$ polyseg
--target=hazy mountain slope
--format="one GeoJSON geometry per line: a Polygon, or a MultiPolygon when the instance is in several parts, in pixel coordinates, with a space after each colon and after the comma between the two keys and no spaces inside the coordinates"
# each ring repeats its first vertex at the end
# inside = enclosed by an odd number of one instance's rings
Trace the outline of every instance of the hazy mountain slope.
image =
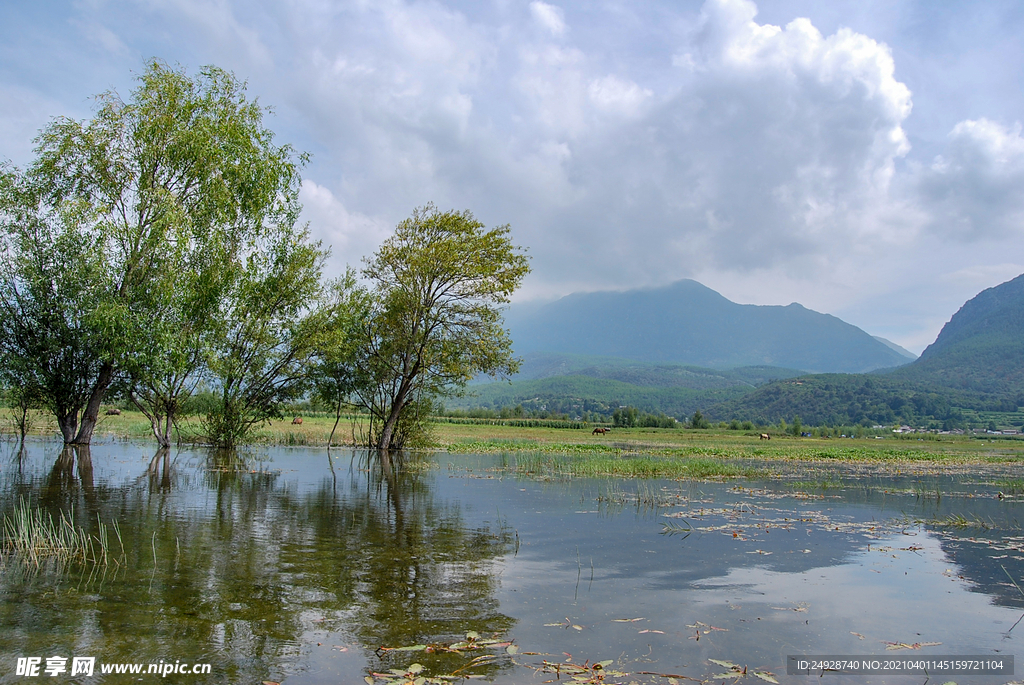
{"type": "Polygon", "coordinates": [[[538,352],[621,357],[640,361],[720,368],[767,365],[818,371],[859,372],[905,364],[908,359],[858,328],[830,315],[813,312],[796,303],[785,306],[741,305],[692,280],[683,280],[662,288],[627,291],[574,294],[545,305],[512,306],[505,316],[518,354],[538,352]]]}
{"type": "Polygon", "coordinates": [[[876,340],[880,342],[901,355],[912,361],[917,359],[918,355],[887,339],[879,336],[871,336],[876,340]]]}
{"type": "Polygon", "coordinates": [[[1010,281],[983,291],[963,305],[943,328],[935,342],[926,349],[918,360],[893,374],[897,378],[930,383],[951,388],[988,394],[1011,395],[1024,394],[1024,274],[1010,281]]]}
{"type": "Polygon", "coordinates": [[[714,406],[709,413],[714,417],[775,421],[796,416],[809,423],[854,423],[866,420],[877,423],[938,421],[956,423],[964,410],[996,412],[1014,412],[1024,405],[1024,279],[1023,275],[1008,282],[986,290],[966,303],[943,328],[936,340],[917,361],[884,374],[822,375],[808,376],[771,383],[742,397],[714,406]]]}
{"type": "Polygon", "coordinates": [[[514,377],[515,381],[533,380],[566,375],[580,375],[619,381],[639,386],[662,387],[719,388],[737,386],[755,387],[773,379],[793,377],[805,374],[803,370],[764,366],[719,370],[694,366],[645,362],[617,357],[611,357],[534,352],[524,355],[519,373],[514,377]]]}

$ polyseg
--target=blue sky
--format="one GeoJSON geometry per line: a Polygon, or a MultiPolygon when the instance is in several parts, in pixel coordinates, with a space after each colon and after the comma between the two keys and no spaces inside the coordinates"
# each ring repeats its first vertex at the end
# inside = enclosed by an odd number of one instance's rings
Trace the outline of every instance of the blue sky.
{"type": "Polygon", "coordinates": [[[428,203],[471,211],[489,225],[510,223],[516,240],[530,249],[534,269],[518,299],[547,298],[583,290],[626,289],[693,277],[739,303],[800,304],[828,312],[920,353],[965,299],[1024,272],[1024,149],[1020,123],[1024,104],[1024,5],[1018,2],[785,1],[561,2],[520,1],[414,2],[83,0],[75,2],[6,2],[0,7],[0,156],[23,166],[32,158],[32,138],[53,116],[90,117],[93,95],[111,88],[128,95],[135,75],[154,57],[195,70],[208,63],[232,70],[274,114],[269,122],[281,140],[313,154],[303,185],[304,218],[332,250],[331,270],[357,265],[414,207],[428,203]]]}

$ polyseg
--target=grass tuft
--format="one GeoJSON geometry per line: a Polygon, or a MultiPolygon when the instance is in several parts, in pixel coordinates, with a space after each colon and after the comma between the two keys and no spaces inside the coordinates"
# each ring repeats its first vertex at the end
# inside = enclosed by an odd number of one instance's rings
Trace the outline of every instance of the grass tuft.
{"type": "Polygon", "coordinates": [[[4,540],[3,551],[38,567],[46,560],[54,560],[60,564],[75,563],[91,563],[105,567],[112,563],[119,564],[124,558],[123,542],[116,522],[109,527],[97,518],[97,533],[93,535],[74,525],[73,517],[61,512],[59,519],[55,521],[52,515],[37,508],[31,508],[23,499],[11,515],[4,515],[3,526],[4,540]],[[120,556],[114,556],[112,551],[111,528],[121,548],[120,556]]]}

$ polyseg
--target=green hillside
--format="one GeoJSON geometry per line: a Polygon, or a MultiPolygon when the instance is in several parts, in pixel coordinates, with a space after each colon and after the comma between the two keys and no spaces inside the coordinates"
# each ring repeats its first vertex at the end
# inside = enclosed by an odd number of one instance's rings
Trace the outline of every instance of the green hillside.
{"type": "Polygon", "coordinates": [[[930,383],[951,389],[1015,399],[1024,396],[1024,274],[1010,281],[984,291],[966,303],[943,328],[935,342],[924,351],[919,360],[893,373],[893,377],[905,380],[930,383]]]}
{"type": "Polygon", "coordinates": [[[648,413],[661,413],[681,419],[691,416],[696,411],[738,396],[750,391],[750,385],[736,383],[718,388],[666,387],[644,387],[615,380],[578,375],[566,375],[533,380],[494,383],[472,386],[467,396],[448,400],[447,407],[457,409],[472,409],[479,408],[499,410],[503,407],[521,406],[527,412],[545,411],[568,415],[572,417],[594,412],[609,417],[618,407],[631,406],[648,413]]]}
{"type": "Polygon", "coordinates": [[[686,387],[696,389],[707,389],[739,386],[756,387],[772,380],[803,375],[803,370],[766,366],[754,366],[725,370],[683,365],[648,363],[625,358],[571,354],[542,353],[531,353],[524,356],[521,368],[514,381],[535,380],[557,376],[578,375],[610,380],[646,387],[686,387]]]}
{"type": "Polygon", "coordinates": [[[944,327],[936,340],[917,361],[887,373],[814,375],[774,382],[744,396],[712,407],[708,413],[713,418],[737,418],[773,422],[798,416],[807,424],[899,423],[961,427],[966,424],[991,423],[1020,427],[1020,411],[1024,404],[1024,275],[983,292],[965,304],[944,327]]]}

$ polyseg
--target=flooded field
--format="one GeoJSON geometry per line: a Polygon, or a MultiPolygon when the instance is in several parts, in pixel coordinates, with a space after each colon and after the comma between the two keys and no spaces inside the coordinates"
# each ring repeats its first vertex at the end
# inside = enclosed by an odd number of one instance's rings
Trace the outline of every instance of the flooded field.
{"type": "Polygon", "coordinates": [[[1024,679],[1007,672],[1024,632],[1024,512],[1019,467],[1003,466],[914,467],[772,464],[770,478],[715,482],[531,477],[511,473],[513,455],[433,454],[386,466],[360,452],[275,448],[228,454],[196,450],[154,454],[151,446],[115,443],[78,453],[38,440],[21,453],[8,444],[0,455],[0,513],[12,523],[37,510],[59,522],[61,513],[97,543],[81,559],[7,552],[0,570],[0,682],[103,682],[354,683],[457,682],[466,677],[496,683],[586,682],[599,683],[765,682],[796,683],[1003,683],[1024,679]],[[967,656],[1002,664],[1003,675],[788,674],[788,656],[857,657],[920,662],[967,656]],[[74,658],[95,658],[92,675],[71,672],[74,658]],[[209,673],[185,673],[186,667],[209,664],[209,673]],[[26,673],[35,657],[39,677],[26,673]]]}

